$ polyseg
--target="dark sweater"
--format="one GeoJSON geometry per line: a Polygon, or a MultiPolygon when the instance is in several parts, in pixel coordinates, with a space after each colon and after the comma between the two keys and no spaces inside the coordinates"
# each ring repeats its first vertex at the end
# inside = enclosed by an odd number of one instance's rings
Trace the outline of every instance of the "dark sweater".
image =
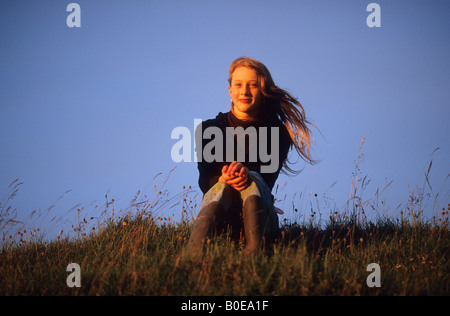
{"type": "MultiPolygon", "coordinates": [[[[241,163],[251,171],[259,172],[267,185],[272,189],[277,179],[284,162],[287,158],[292,141],[286,128],[282,122],[277,118],[270,118],[265,120],[250,122],[240,120],[235,117],[232,112],[224,113],[220,112],[215,119],[212,119],[202,122],[202,136],[206,128],[213,126],[221,129],[223,137],[223,162],[209,162],[204,161],[198,162],[199,176],[199,186],[204,194],[213,186],[217,183],[222,173],[222,167],[231,163],[226,161],[226,143],[225,139],[226,127],[234,127],[241,126],[245,129],[250,126],[254,126],[256,128],[258,140],[259,140],[259,127],[267,127],[268,135],[268,153],[271,153],[271,146],[270,142],[271,138],[271,127],[279,127],[279,164],[276,172],[270,173],[260,173],[261,165],[270,165],[270,161],[266,163],[261,162],[258,153],[256,162],[249,162],[249,143],[247,137],[245,152],[245,161],[241,163]]],[[[212,140],[206,139],[202,139],[202,154],[205,147],[212,140]]],[[[236,150],[234,150],[235,160],[236,160],[236,150]]],[[[197,129],[196,133],[200,132],[197,129]]],[[[196,151],[199,149],[196,146],[196,151]]]]}

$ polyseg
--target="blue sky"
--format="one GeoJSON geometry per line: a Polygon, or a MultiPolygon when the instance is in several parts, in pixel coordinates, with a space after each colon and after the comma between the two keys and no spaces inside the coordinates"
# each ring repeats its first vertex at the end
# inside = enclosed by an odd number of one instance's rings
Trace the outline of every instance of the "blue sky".
{"type": "Polygon", "coordinates": [[[154,193],[155,177],[160,172],[166,174],[175,167],[165,187],[173,195],[179,193],[183,185],[196,187],[198,175],[195,163],[173,163],[170,153],[175,141],[169,137],[176,126],[186,126],[192,130],[195,118],[207,119],[229,110],[230,99],[227,88],[228,67],[235,58],[245,56],[256,58],[268,67],[277,85],[292,92],[304,106],[307,116],[321,131],[316,133],[312,151],[321,162],[313,167],[300,162],[295,166],[305,170],[296,178],[280,176],[277,197],[287,199],[279,206],[289,210],[293,201],[298,205],[301,214],[308,215],[311,201],[319,203],[325,216],[329,209],[344,209],[361,142],[366,137],[362,150],[365,156],[360,173],[372,181],[363,193],[363,200],[374,199],[376,190],[392,183],[383,193],[384,211],[391,212],[407,206],[411,189],[424,187],[424,174],[433,158],[429,180],[433,190],[427,204],[427,217],[449,202],[450,187],[448,182],[450,150],[449,132],[450,26],[448,1],[377,1],[381,8],[381,28],[369,28],[366,23],[368,1],[355,0],[329,1],[201,1],[77,1],[81,8],[81,28],[69,28],[66,24],[68,1],[19,1],[3,0],[0,6],[0,197],[8,191],[8,185],[17,177],[23,182],[18,193],[11,202],[22,219],[35,210],[45,210],[54,205],[48,218],[73,216],[71,209],[77,205],[87,212],[99,212],[92,205],[105,203],[105,194],[114,199],[118,208],[126,207],[137,191],[150,196],[154,193]]]}

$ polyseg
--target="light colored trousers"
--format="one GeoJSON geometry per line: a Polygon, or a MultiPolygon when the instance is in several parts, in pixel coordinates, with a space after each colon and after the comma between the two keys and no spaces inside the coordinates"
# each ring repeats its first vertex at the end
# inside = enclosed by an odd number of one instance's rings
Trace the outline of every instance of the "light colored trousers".
{"type": "Polygon", "coordinates": [[[272,239],[276,238],[279,232],[279,227],[278,216],[275,211],[273,197],[269,188],[259,173],[250,170],[249,175],[251,183],[247,188],[241,191],[237,191],[227,184],[222,182],[217,183],[205,194],[201,204],[199,213],[196,222],[201,221],[201,217],[207,215],[202,212],[209,205],[216,202],[223,206],[224,210],[223,214],[217,214],[215,229],[217,233],[226,230],[230,225],[234,236],[241,233],[242,227],[242,208],[249,196],[257,196],[262,199],[267,218],[266,222],[263,229],[263,235],[267,238],[272,239]]]}

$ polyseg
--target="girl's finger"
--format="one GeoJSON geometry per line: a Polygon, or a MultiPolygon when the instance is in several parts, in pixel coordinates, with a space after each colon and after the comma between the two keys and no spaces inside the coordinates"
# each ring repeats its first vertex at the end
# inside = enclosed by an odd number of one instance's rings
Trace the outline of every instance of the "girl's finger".
{"type": "Polygon", "coordinates": [[[234,175],[230,175],[227,173],[226,173],[222,175],[223,180],[228,183],[230,181],[236,179],[236,176],[234,175]]]}
{"type": "Polygon", "coordinates": [[[228,173],[227,172],[229,167],[230,166],[226,165],[222,168],[222,174],[228,173]]]}
{"type": "Polygon", "coordinates": [[[241,177],[247,177],[248,175],[248,170],[247,168],[243,166],[240,171],[239,174],[241,177]]]}
{"type": "Polygon", "coordinates": [[[235,167],[237,163],[238,162],[234,161],[230,164],[229,172],[230,174],[234,174],[235,170],[235,167]]]}
{"type": "Polygon", "coordinates": [[[229,178],[227,179],[227,183],[231,185],[237,185],[241,183],[242,182],[244,181],[241,178],[237,177],[235,178],[229,178]]]}
{"type": "Polygon", "coordinates": [[[244,168],[245,168],[242,163],[238,162],[234,167],[234,171],[232,172],[238,173],[244,168]]]}
{"type": "Polygon", "coordinates": [[[230,175],[234,173],[234,169],[233,171],[235,164],[238,162],[234,161],[229,165],[228,172],[230,175]]]}
{"type": "Polygon", "coordinates": [[[236,187],[245,186],[245,188],[248,184],[248,178],[245,178],[240,177],[236,178],[236,181],[233,181],[233,185],[238,186],[236,187]]]}
{"type": "Polygon", "coordinates": [[[247,188],[249,186],[247,185],[249,184],[245,183],[242,185],[238,186],[234,186],[235,189],[239,191],[241,191],[247,188]]]}

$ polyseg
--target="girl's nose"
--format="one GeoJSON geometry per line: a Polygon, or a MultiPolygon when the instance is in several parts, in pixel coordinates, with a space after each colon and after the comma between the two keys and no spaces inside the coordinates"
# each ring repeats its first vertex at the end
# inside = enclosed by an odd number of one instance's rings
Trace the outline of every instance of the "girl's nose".
{"type": "Polygon", "coordinates": [[[240,92],[242,96],[243,95],[247,95],[250,94],[250,90],[249,86],[246,85],[242,87],[240,92]]]}

